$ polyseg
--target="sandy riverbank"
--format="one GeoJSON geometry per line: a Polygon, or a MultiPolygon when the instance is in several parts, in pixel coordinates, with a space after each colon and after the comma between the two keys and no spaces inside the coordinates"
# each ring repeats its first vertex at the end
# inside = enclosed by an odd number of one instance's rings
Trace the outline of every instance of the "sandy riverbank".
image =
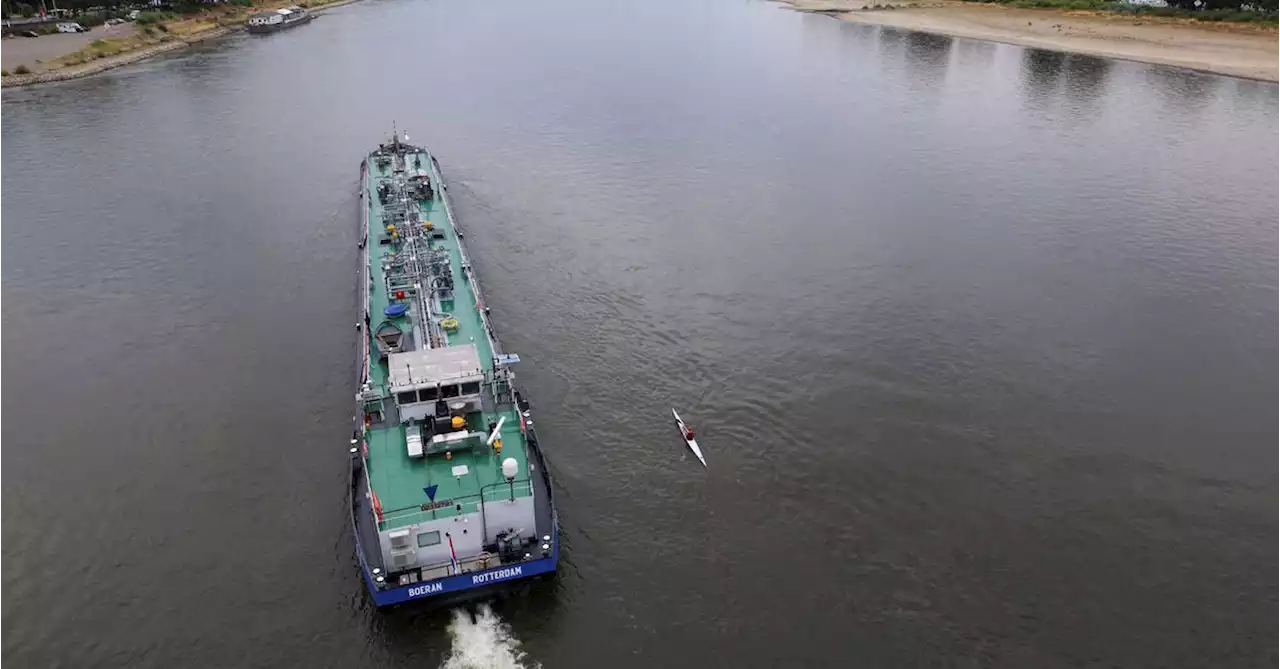
{"type": "MultiPolygon", "coordinates": [[[[222,37],[244,29],[243,24],[220,26],[215,22],[204,21],[198,16],[187,20],[191,25],[184,30],[158,37],[154,43],[145,44],[124,52],[75,64],[59,65],[57,59],[73,55],[96,39],[123,37],[128,35],[105,35],[97,29],[77,35],[53,35],[36,38],[13,38],[6,40],[1,48],[5,50],[5,66],[8,71],[10,45],[45,55],[40,65],[33,67],[30,74],[4,76],[1,84],[5,87],[27,85],[80,78],[134,63],[198,43],[222,37]],[[77,40],[55,40],[59,37],[82,38],[77,40]],[[41,41],[56,38],[48,42],[41,41]]],[[[360,1],[358,0],[337,0],[317,7],[313,4],[312,13],[319,14],[330,9],[360,1]]],[[[133,34],[133,26],[124,26],[128,33],[133,34]]]]}
{"type": "Polygon", "coordinates": [[[236,26],[217,28],[182,38],[148,46],[114,56],[99,59],[80,64],[34,72],[24,75],[11,75],[3,78],[3,87],[18,86],[80,78],[133,63],[210,39],[221,37],[243,28],[236,26]]]}
{"type": "Polygon", "coordinates": [[[1176,66],[1209,72],[1270,81],[1280,81],[1278,40],[1276,30],[1247,24],[1203,23],[1177,19],[1143,18],[1098,12],[1069,12],[1056,10],[1024,9],[946,0],[894,2],[894,8],[866,9],[869,4],[885,5],[888,0],[780,0],[800,11],[824,13],[847,21],[890,26],[914,31],[992,41],[1037,48],[1176,66]]]}
{"type": "Polygon", "coordinates": [[[3,86],[7,87],[66,80],[88,76],[133,63],[210,39],[221,37],[241,28],[241,26],[218,28],[195,34],[188,37],[155,44],[117,55],[90,61],[85,63],[40,71],[24,75],[11,75],[3,78],[3,86]]]}
{"type": "Polygon", "coordinates": [[[56,59],[90,46],[93,41],[100,39],[123,39],[135,36],[137,32],[135,24],[130,23],[111,26],[101,25],[82,33],[56,33],[35,38],[15,37],[4,39],[0,48],[0,66],[10,72],[23,65],[33,72],[38,72],[49,68],[56,59]]]}

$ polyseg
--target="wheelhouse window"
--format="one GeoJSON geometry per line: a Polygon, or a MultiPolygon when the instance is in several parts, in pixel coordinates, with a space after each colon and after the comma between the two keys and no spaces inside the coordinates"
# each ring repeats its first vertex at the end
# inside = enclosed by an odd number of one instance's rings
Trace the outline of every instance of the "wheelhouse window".
{"type": "Polygon", "coordinates": [[[397,393],[397,403],[401,405],[411,404],[417,402],[417,395],[416,391],[408,391],[397,393]]]}
{"type": "Polygon", "coordinates": [[[461,394],[468,395],[478,394],[480,391],[480,382],[471,382],[462,384],[461,389],[461,394]]]}
{"type": "Polygon", "coordinates": [[[438,389],[434,387],[426,388],[419,389],[418,393],[419,401],[422,402],[430,402],[438,399],[438,389]]]}
{"type": "Polygon", "coordinates": [[[441,543],[440,531],[433,531],[431,532],[419,533],[417,536],[417,544],[419,548],[423,548],[437,545],[441,543]]]}
{"type": "Polygon", "coordinates": [[[459,386],[455,385],[447,385],[441,387],[442,395],[445,398],[457,397],[459,394],[459,386]]]}

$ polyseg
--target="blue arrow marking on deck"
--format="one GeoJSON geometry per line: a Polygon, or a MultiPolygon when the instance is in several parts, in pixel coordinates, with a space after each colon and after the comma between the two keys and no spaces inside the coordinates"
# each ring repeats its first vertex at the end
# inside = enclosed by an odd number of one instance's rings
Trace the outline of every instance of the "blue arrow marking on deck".
{"type": "Polygon", "coordinates": [[[423,488],[430,501],[434,502],[434,500],[438,487],[438,486],[434,484],[423,488]]]}

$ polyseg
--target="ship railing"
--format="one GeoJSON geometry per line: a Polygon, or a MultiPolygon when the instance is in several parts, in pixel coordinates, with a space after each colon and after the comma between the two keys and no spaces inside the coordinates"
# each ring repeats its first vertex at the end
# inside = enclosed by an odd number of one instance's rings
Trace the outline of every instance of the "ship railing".
{"type": "Polygon", "coordinates": [[[533,481],[528,479],[514,481],[510,486],[505,483],[494,486],[488,486],[479,494],[439,501],[449,501],[451,505],[433,509],[424,510],[422,506],[430,506],[430,503],[419,506],[414,506],[385,511],[378,529],[386,530],[439,519],[443,517],[481,512],[481,502],[488,503],[506,501],[514,494],[517,498],[533,495],[533,481]],[[449,516],[442,516],[442,512],[451,512],[449,516]]]}
{"type": "Polygon", "coordinates": [[[459,557],[456,569],[450,561],[444,561],[422,567],[423,580],[431,580],[459,574],[479,571],[503,565],[498,555],[489,553],[483,553],[475,556],[459,557]]]}
{"type": "Polygon", "coordinates": [[[369,312],[370,307],[369,274],[370,270],[368,261],[371,253],[368,248],[369,234],[369,213],[372,206],[372,198],[368,196],[368,163],[367,159],[361,163],[361,204],[362,208],[360,254],[359,288],[363,296],[362,301],[362,311],[363,325],[361,329],[362,336],[360,366],[360,386],[368,381],[370,372],[369,365],[369,340],[373,333],[368,331],[371,319],[369,312]]]}
{"type": "Polygon", "coordinates": [[[528,449],[531,453],[548,498],[552,517],[552,524],[558,533],[559,526],[558,515],[554,499],[554,489],[550,470],[544,456],[536,433],[529,403],[519,391],[512,389],[517,405],[517,410],[521,412],[521,423],[528,449]]]}
{"type": "MultiPolygon", "coordinates": [[[[459,253],[462,264],[462,270],[466,275],[470,287],[476,299],[478,313],[483,325],[492,350],[495,356],[501,356],[503,352],[492,327],[485,306],[486,301],[472,270],[472,263],[461,240],[460,227],[453,213],[446,189],[442,187],[437,190],[444,205],[445,211],[451,226],[459,237],[458,244],[459,253]]],[[[433,154],[431,160],[432,175],[437,184],[443,185],[444,181],[440,167],[433,154]]]]}

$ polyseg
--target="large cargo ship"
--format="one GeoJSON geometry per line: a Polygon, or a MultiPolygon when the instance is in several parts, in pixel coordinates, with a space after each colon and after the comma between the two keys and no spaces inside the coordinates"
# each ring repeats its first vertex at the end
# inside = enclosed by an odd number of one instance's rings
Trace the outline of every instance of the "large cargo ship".
{"type": "Polygon", "coordinates": [[[537,438],[529,402],[514,386],[511,367],[519,358],[501,350],[446,192],[438,162],[425,150],[394,136],[368,155],[361,166],[360,306],[355,424],[351,442],[351,513],[360,570],[374,600],[379,607],[415,600],[453,602],[486,596],[498,589],[555,571],[560,548],[550,473],[537,438]]]}

